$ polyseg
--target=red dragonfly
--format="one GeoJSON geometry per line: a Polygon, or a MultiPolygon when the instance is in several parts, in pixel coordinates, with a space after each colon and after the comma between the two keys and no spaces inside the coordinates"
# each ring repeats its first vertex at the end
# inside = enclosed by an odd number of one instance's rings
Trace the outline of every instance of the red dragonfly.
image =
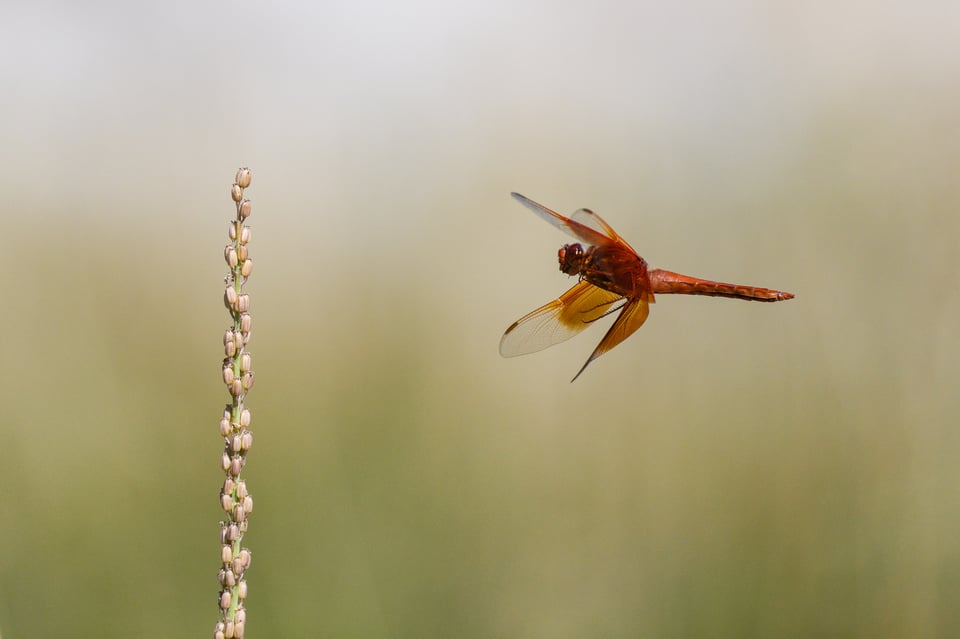
{"type": "Polygon", "coordinates": [[[560,270],[569,275],[578,275],[579,282],[555,300],[533,311],[512,324],[505,332],[500,342],[500,354],[506,358],[536,352],[566,340],[582,331],[595,321],[619,310],[619,316],[571,382],[575,380],[592,361],[621,343],[642,325],[648,316],[649,304],[655,302],[654,294],[681,294],[714,296],[766,302],[772,302],[793,299],[792,293],[762,288],[718,282],[691,277],[660,269],[649,270],[646,261],[598,215],[589,209],[579,209],[568,218],[517,193],[511,193],[512,197],[554,226],[580,241],[562,246],[558,253],[560,270]]]}

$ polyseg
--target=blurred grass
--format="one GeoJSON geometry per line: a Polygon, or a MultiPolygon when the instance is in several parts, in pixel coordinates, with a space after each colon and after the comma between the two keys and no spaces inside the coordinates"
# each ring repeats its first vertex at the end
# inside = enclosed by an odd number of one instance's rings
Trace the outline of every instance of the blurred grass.
{"type": "MultiPolygon", "coordinates": [[[[338,276],[318,273],[314,295],[293,283],[312,279],[253,252],[261,269],[253,292],[258,386],[251,399],[259,429],[249,480],[258,503],[248,541],[253,549],[251,632],[353,636],[943,636],[956,624],[958,511],[954,421],[957,343],[950,330],[958,296],[940,295],[939,278],[914,272],[919,262],[937,266],[948,216],[935,214],[877,229],[819,214],[788,223],[795,231],[780,243],[814,251],[795,271],[768,257],[780,274],[755,279],[798,291],[797,301],[772,307],[677,298],[661,298],[644,330],[572,386],[566,382],[601,332],[528,359],[496,358],[498,331],[518,313],[492,296],[474,300],[451,279],[427,277],[404,245],[338,276]],[[406,259],[411,271],[384,272],[380,263],[406,259]],[[896,241],[907,227],[929,250],[896,241]],[[917,261],[888,258],[895,245],[917,261]]],[[[7,636],[54,634],[68,624],[76,634],[167,633],[175,628],[205,631],[213,616],[217,504],[218,332],[218,247],[202,252],[196,238],[178,246],[179,262],[160,258],[173,247],[144,233],[136,243],[89,241],[78,254],[70,241],[23,225],[20,243],[4,250],[4,272],[19,272],[7,294],[8,340],[5,344],[1,536],[12,550],[3,555],[2,615],[7,636]]],[[[530,308],[563,287],[559,276],[543,291],[521,274],[482,263],[484,279],[511,278],[530,308]]],[[[259,227],[252,247],[266,253],[288,241],[259,227]]],[[[848,196],[845,220],[858,218],[848,196]]]]}
{"type": "MultiPolygon", "coordinates": [[[[0,627],[4,637],[203,635],[215,623],[220,411],[227,398],[219,379],[223,237],[230,208],[225,186],[239,160],[254,170],[253,352],[258,382],[250,398],[257,444],[246,472],[256,505],[247,541],[252,549],[248,636],[399,637],[946,637],[960,623],[960,483],[958,287],[957,93],[949,65],[905,57],[857,76],[811,64],[782,77],[742,50],[723,60],[750,64],[729,91],[674,84],[688,62],[673,58],[652,86],[670,91],[661,103],[622,81],[629,67],[592,76],[603,55],[574,46],[523,94],[512,69],[489,51],[452,59],[471,63],[464,77],[433,60],[422,83],[380,82],[392,69],[345,67],[377,98],[316,124],[294,105],[290,116],[257,92],[266,112],[247,147],[214,127],[222,152],[198,138],[199,119],[182,129],[165,120],[133,139],[102,125],[55,131],[8,168],[8,214],[0,241],[5,335],[0,347],[0,627]],[[553,256],[564,238],[510,201],[514,189],[563,211],[589,205],[603,215],[657,268],[793,291],[798,299],[775,306],[662,296],[642,330],[569,384],[603,329],[527,358],[499,359],[496,342],[508,323],[565,289],[553,256]],[[567,99],[543,109],[544,94],[578,94],[594,88],[603,100],[567,99]]],[[[828,58],[845,39],[790,51],[828,58]]],[[[564,13],[535,44],[576,22],[564,13]]],[[[522,65],[547,65],[546,54],[524,50],[522,65]]],[[[884,29],[877,28],[871,44],[886,52],[884,29]]]]}

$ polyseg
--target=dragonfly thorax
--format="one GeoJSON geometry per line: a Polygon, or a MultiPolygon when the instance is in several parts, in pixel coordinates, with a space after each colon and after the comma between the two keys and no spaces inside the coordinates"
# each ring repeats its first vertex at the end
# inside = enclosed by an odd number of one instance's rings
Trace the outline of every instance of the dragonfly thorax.
{"type": "Polygon", "coordinates": [[[585,248],[579,243],[564,245],[558,252],[561,271],[569,275],[576,275],[596,286],[624,297],[630,297],[651,292],[646,261],[631,250],[627,251],[615,244],[596,246],[589,245],[585,248]]]}

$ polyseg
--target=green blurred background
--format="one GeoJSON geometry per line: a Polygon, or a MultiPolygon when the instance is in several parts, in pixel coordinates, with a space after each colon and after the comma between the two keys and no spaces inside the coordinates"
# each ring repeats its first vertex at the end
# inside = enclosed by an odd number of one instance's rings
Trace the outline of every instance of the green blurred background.
{"type": "Polygon", "coordinates": [[[229,320],[221,302],[230,185],[237,165],[251,165],[255,391],[249,397],[256,439],[246,474],[256,505],[246,543],[254,552],[248,603],[250,637],[947,637],[960,625],[959,255],[960,251],[960,8],[954,2],[716,3],[701,2],[259,3],[14,2],[5,6],[0,31],[3,338],[0,347],[0,632],[4,638],[211,636],[217,616],[219,414],[228,397],[220,381],[221,335],[229,320]],[[526,358],[501,359],[496,348],[504,327],[573,283],[557,271],[556,249],[568,239],[508,198],[512,189],[567,213],[585,205],[603,214],[655,268],[796,292],[793,302],[765,305],[708,298],[660,297],[645,328],[568,384],[605,329],[526,358]]]}

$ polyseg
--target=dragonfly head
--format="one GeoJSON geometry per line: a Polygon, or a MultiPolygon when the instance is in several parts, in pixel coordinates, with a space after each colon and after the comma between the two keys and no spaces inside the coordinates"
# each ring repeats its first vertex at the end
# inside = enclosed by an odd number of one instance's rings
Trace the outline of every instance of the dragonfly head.
{"type": "Polygon", "coordinates": [[[585,252],[582,246],[578,243],[563,245],[558,252],[558,258],[561,271],[569,275],[579,275],[582,271],[585,258],[585,252]]]}

